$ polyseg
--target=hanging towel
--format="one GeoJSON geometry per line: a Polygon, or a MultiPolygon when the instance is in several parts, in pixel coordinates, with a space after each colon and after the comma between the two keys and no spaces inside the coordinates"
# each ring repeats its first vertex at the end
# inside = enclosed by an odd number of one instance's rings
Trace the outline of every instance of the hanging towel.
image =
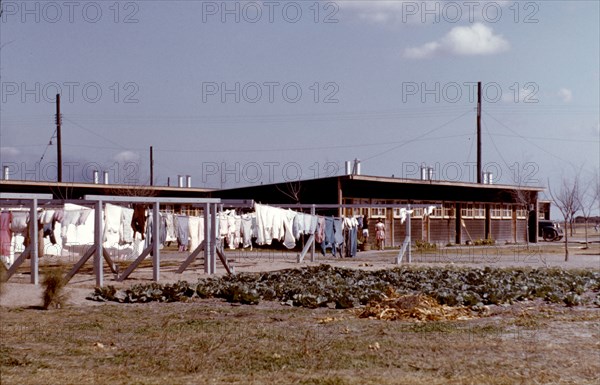
{"type": "Polygon", "coordinates": [[[129,243],[133,243],[134,239],[134,233],[131,224],[133,218],[134,210],[129,208],[122,208],[121,215],[121,220],[119,228],[120,230],[120,243],[123,244],[129,243]]]}
{"type": "Polygon", "coordinates": [[[117,247],[120,242],[120,229],[121,225],[122,213],[121,207],[112,204],[106,203],[104,211],[104,238],[103,238],[105,247],[117,247]]]}

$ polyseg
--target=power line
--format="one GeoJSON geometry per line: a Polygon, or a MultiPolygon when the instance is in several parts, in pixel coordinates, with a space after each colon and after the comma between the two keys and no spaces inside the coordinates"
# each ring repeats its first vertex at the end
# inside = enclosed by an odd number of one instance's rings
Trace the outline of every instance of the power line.
{"type": "Polygon", "coordinates": [[[389,149],[373,155],[367,158],[363,159],[363,161],[367,161],[385,154],[395,150],[399,148],[421,139],[434,132],[450,124],[466,115],[473,111],[469,110],[455,118],[448,121],[443,124],[432,129],[412,139],[405,141],[400,144],[389,149]]]}
{"type": "Polygon", "coordinates": [[[497,119],[492,115],[488,113],[485,114],[489,116],[499,124],[515,134],[517,136],[526,141],[535,147],[541,150],[551,156],[556,158],[557,159],[570,165],[576,169],[578,168],[572,163],[573,162],[568,161],[536,144],[530,140],[523,136],[518,133],[497,119]]]}
{"type": "Polygon", "coordinates": [[[91,130],[86,128],[80,124],[71,120],[71,119],[65,117],[64,120],[65,120],[71,123],[77,127],[85,131],[102,139],[117,146],[122,149],[126,149],[125,147],[120,144],[97,133],[91,130]]]}
{"type": "Polygon", "coordinates": [[[41,163],[44,158],[47,151],[50,145],[51,146],[52,144],[52,139],[56,137],[57,131],[57,129],[55,129],[47,144],[39,161],[41,163]]]}

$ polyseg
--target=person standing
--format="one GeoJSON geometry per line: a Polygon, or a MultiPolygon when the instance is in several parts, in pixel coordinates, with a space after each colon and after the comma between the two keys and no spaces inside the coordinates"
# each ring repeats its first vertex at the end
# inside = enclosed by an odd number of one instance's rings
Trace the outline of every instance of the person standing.
{"type": "Polygon", "coordinates": [[[376,232],[376,239],[379,251],[380,250],[384,250],[385,240],[385,225],[380,218],[375,226],[376,232]]]}

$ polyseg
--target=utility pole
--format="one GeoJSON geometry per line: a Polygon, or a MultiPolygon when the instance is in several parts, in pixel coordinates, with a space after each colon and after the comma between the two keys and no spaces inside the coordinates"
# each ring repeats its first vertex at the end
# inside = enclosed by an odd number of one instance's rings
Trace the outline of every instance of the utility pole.
{"type": "Polygon", "coordinates": [[[153,146],[150,146],[150,186],[153,186],[154,177],[154,173],[153,171],[154,167],[153,154],[153,146]]]}
{"type": "Polygon", "coordinates": [[[481,131],[481,124],[482,94],[482,83],[478,81],[478,91],[477,114],[477,183],[480,184],[482,183],[482,154],[481,131]]]}
{"type": "Polygon", "coordinates": [[[58,182],[63,182],[62,167],[63,164],[62,159],[62,142],[61,127],[62,117],[60,111],[60,94],[56,94],[56,123],[57,129],[56,127],[57,135],[57,178],[58,182]]]}

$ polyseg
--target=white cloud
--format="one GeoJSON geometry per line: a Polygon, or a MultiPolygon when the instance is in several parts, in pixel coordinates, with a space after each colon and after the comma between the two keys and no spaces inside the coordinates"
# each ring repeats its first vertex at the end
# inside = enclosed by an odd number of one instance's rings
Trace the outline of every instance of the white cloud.
{"type": "Polygon", "coordinates": [[[0,147],[0,156],[5,157],[15,157],[21,154],[21,151],[18,149],[14,147],[0,147]]]}
{"type": "Polygon", "coordinates": [[[566,88],[561,88],[558,92],[558,96],[562,99],[564,103],[567,103],[571,102],[573,98],[572,91],[566,88]]]}
{"type": "Polygon", "coordinates": [[[140,159],[140,155],[137,153],[130,151],[126,150],[121,152],[114,156],[114,160],[117,162],[122,163],[126,163],[131,162],[138,163],[140,159]]]}
{"type": "Polygon", "coordinates": [[[489,55],[501,53],[510,49],[510,44],[500,35],[495,35],[492,29],[481,23],[476,23],[471,26],[458,26],[451,29],[447,34],[437,41],[430,42],[418,47],[407,48],[404,53],[405,57],[415,59],[429,58],[442,53],[465,56],[484,55],[489,55]]]}

